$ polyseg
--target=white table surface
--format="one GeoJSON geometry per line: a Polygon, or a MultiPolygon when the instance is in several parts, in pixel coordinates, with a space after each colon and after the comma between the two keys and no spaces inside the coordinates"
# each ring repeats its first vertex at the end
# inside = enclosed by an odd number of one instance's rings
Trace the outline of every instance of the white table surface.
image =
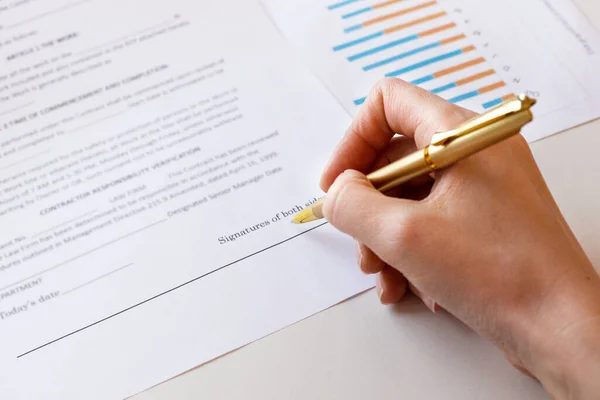
{"type": "MultiPolygon", "coordinates": [[[[446,315],[433,316],[415,301],[387,308],[379,304],[373,290],[354,298],[138,395],[132,400],[213,399],[342,399],[346,400],[361,399],[489,399],[546,398],[539,386],[510,367],[498,350],[446,315]],[[444,342],[452,342],[452,346],[444,346],[444,342]],[[441,323],[435,319],[448,319],[441,323]]],[[[600,159],[597,151],[600,147],[600,120],[535,143],[532,147],[545,178],[568,221],[596,267],[600,270],[600,196],[600,159]]],[[[574,0],[594,23],[600,30],[600,2],[596,0],[574,0]]]]}

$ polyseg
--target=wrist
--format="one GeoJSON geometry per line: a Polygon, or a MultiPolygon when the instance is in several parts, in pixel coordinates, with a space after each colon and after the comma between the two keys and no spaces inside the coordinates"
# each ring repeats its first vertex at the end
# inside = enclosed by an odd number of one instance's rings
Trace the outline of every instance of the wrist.
{"type": "Polygon", "coordinates": [[[569,399],[591,400],[596,399],[600,390],[600,341],[600,315],[597,318],[583,322],[571,329],[566,329],[561,338],[555,342],[557,348],[551,349],[547,348],[544,356],[539,358],[536,363],[540,381],[545,388],[556,400],[569,399]]]}
{"type": "Polygon", "coordinates": [[[525,365],[555,399],[593,399],[600,391],[600,329],[600,279],[594,274],[576,282],[564,282],[560,288],[547,297],[537,311],[537,318],[530,319],[529,336],[525,348],[519,349],[525,365]]]}

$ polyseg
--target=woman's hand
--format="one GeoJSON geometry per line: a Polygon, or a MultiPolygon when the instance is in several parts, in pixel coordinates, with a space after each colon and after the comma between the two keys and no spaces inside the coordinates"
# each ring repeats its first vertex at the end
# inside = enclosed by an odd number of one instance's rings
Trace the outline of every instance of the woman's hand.
{"type": "Polygon", "coordinates": [[[373,188],[364,175],[428,144],[435,131],[452,129],[474,114],[397,79],[388,79],[376,86],[334,154],[322,177],[322,189],[328,192],[324,213],[332,225],[355,238],[359,244],[359,265],[365,273],[378,274],[378,293],[383,304],[400,301],[410,287],[434,311],[440,306],[501,347],[515,366],[539,379],[550,393],[559,398],[600,398],[600,279],[562,216],[537,167],[526,141],[520,135],[490,148],[430,177],[420,178],[398,189],[393,196],[384,196],[373,188]]]}

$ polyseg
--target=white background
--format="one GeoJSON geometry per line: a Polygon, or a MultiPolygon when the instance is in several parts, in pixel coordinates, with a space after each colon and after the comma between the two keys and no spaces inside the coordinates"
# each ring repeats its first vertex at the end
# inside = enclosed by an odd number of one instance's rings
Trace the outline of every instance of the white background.
{"type": "MultiPolygon", "coordinates": [[[[500,352],[458,324],[443,320],[448,316],[431,316],[422,306],[412,303],[391,307],[380,306],[374,292],[370,291],[328,310],[135,397],[134,400],[196,399],[379,399],[545,399],[545,395],[537,385],[508,366],[500,352]],[[443,331],[432,329],[441,326],[448,327],[443,331]],[[452,341],[452,348],[443,345],[452,341]]],[[[595,265],[600,269],[600,226],[598,174],[600,163],[596,150],[600,144],[600,120],[535,143],[532,147],[545,177],[563,212],[595,265]]],[[[600,3],[594,0],[574,0],[596,25],[600,29],[600,3]]]]}

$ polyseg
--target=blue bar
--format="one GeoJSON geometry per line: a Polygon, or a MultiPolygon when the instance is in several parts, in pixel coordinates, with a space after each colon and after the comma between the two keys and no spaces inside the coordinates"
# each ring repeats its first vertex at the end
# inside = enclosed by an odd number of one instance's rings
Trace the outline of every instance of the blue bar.
{"type": "Polygon", "coordinates": [[[343,19],[347,19],[355,16],[358,15],[362,14],[366,12],[372,11],[373,9],[372,7],[368,7],[366,8],[360,9],[356,11],[343,15],[342,16],[343,19]]]}
{"type": "Polygon", "coordinates": [[[375,33],[358,39],[333,47],[334,52],[335,51],[339,51],[367,41],[384,35],[384,32],[377,32],[375,33]]]}
{"type": "Polygon", "coordinates": [[[386,74],[387,77],[392,77],[396,76],[427,66],[443,60],[457,56],[463,54],[463,50],[460,49],[455,51],[438,56],[421,62],[392,72],[386,74]]]}
{"type": "Polygon", "coordinates": [[[503,103],[503,99],[502,98],[498,98],[491,101],[484,103],[483,106],[484,109],[488,109],[500,104],[503,103]]]}
{"type": "Polygon", "coordinates": [[[332,10],[357,2],[362,0],[344,0],[346,1],[341,1],[341,2],[330,5],[328,7],[329,10],[332,10]]]}
{"type": "Polygon", "coordinates": [[[356,105],[360,105],[364,103],[366,101],[366,97],[363,97],[363,98],[355,100],[354,99],[354,104],[356,105]]]}
{"type": "Polygon", "coordinates": [[[414,85],[418,85],[435,79],[435,76],[433,75],[429,75],[412,81],[410,83],[414,85]]]}
{"type": "Polygon", "coordinates": [[[345,29],[344,30],[345,33],[348,33],[363,28],[362,24],[358,24],[358,25],[351,26],[345,29]]]}
{"type": "Polygon", "coordinates": [[[455,103],[474,97],[478,96],[480,94],[478,90],[474,90],[476,91],[469,92],[462,95],[457,96],[449,100],[450,101],[448,102],[455,103]]]}
{"type": "Polygon", "coordinates": [[[437,94],[450,89],[454,88],[458,86],[456,83],[451,83],[431,90],[431,93],[437,94]]]}
{"type": "Polygon", "coordinates": [[[365,51],[349,57],[348,58],[349,61],[353,61],[376,53],[390,48],[399,45],[418,39],[420,37],[417,35],[413,35],[394,41],[390,42],[381,46],[365,51]]]}
{"type": "Polygon", "coordinates": [[[363,67],[363,71],[368,71],[381,66],[386,65],[392,62],[408,57],[412,55],[417,54],[435,47],[439,47],[441,44],[437,42],[418,48],[412,50],[398,55],[363,67]]]}

